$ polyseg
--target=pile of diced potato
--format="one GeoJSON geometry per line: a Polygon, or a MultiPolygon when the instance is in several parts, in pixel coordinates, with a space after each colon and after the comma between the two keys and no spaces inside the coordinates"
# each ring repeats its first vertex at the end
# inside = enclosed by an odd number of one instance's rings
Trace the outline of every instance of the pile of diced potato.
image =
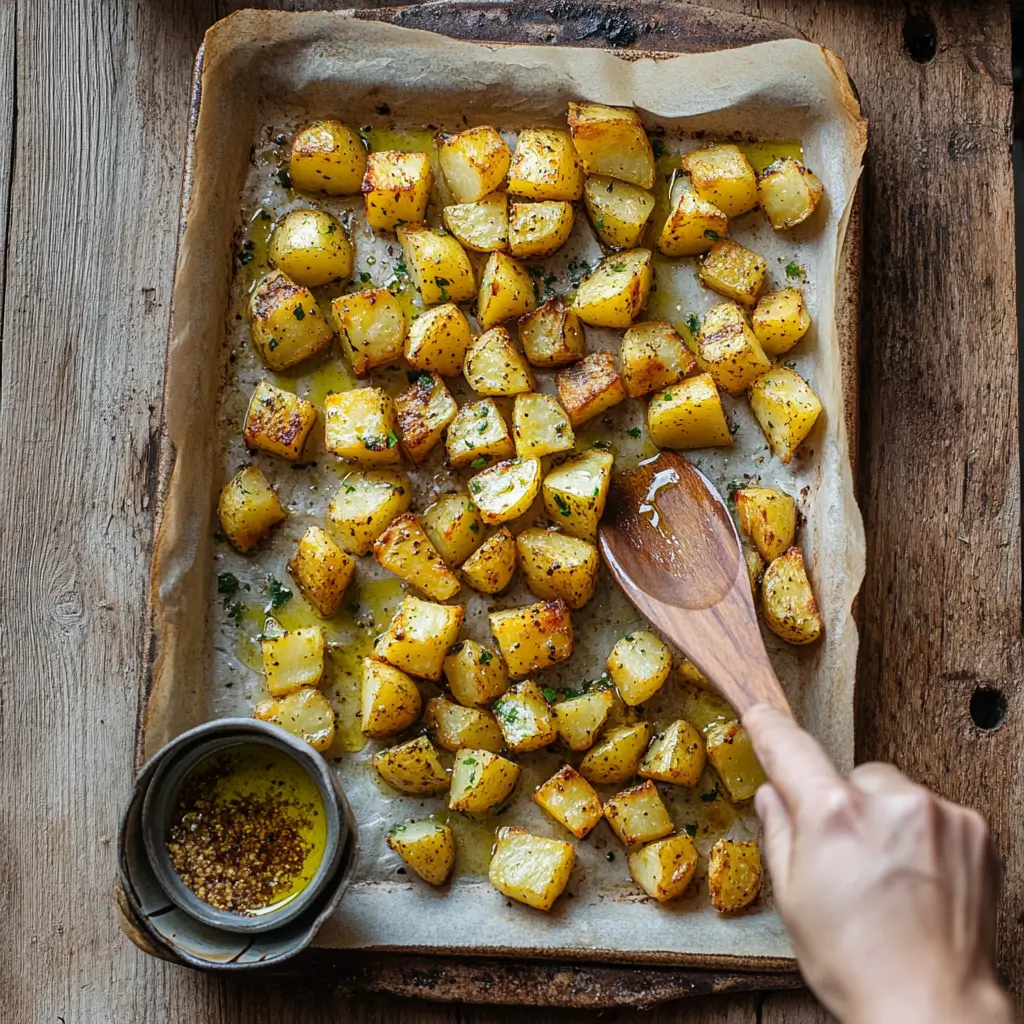
{"type": "MultiPolygon", "coordinates": [[[[572,103],[566,129],[524,128],[512,145],[491,125],[437,135],[435,152],[367,151],[359,132],[337,121],[316,121],[293,136],[287,172],[301,195],[362,195],[366,222],[375,233],[393,233],[422,308],[414,320],[389,288],[357,287],[322,305],[311,289],[348,283],[354,268],[354,244],[340,219],[315,209],[292,210],[275,225],[269,247],[270,270],[250,293],[252,343],[268,372],[288,371],[337,348],[365,386],[327,395],[321,407],[264,379],[253,393],[243,431],[247,447],[298,464],[312,430],[323,430],[323,447],[350,466],[321,526],[309,526],[287,568],[323,619],[336,615],[361,558],[371,557],[408,587],[402,603],[361,667],[360,724],[366,737],[387,742],[372,758],[377,774],[400,793],[443,797],[449,810],[484,819],[508,805],[521,775],[516,759],[552,744],[565,752],[565,765],[533,793],[534,801],[570,836],[581,840],[603,820],[627,850],[630,875],[647,895],[664,902],[693,889],[699,858],[693,835],[672,820],[659,787],[696,787],[709,764],[725,799],[748,802],[764,777],[741,723],[723,718],[701,729],[680,718],[656,733],[640,711],[674,677],[673,653],[656,634],[642,629],[623,636],[608,654],[605,679],[576,694],[544,687],[543,671],[572,656],[573,620],[594,596],[599,581],[598,530],[613,474],[614,452],[607,445],[579,449],[574,431],[624,400],[646,399],[648,435],[658,447],[689,449],[732,445],[720,392],[746,396],[775,456],[789,464],[814,425],[822,407],[806,379],[775,360],[797,345],[812,323],[799,288],[765,292],[765,258],[728,238],[729,220],[761,207],[776,230],[786,230],[812,217],[823,186],[797,159],[782,159],[757,175],[736,144],[707,145],[681,157],[663,225],[653,225],[655,160],[649,138],[634,110],[572,103]],[[697,259],[698,278],[723,298],[686,337],[669,322],[641,320],[652,284],[653,247],[668,258],[697,259]],[[567,242],[579,217],[585,215],[606,253],[571,295],[557,294],[543,302],[524,260],[549,256],[567,242]],[[489,614],[493,646],[462,637],[465,589],[492,596],[508,590],[516,572],[537,601],[489,614]],[[413,509],[406,464],[418,464],[441,449],[450,482],[427,508],[413,509]],[[373,379],[374,371],[398,363],[408,368],[409,387],[395,396],[373,379]],[[618,351],[588,351],[586,326],[621,330],[618,351]],[[437,166],[453,202],[431,211],[437,166]],[[538,390],[537,371],[554,371],[554,395],[538,390]],[[440,695],[423,698],[424,681],[444,685],[440,695]]],[[[753,483],[733,495],[753,591],[769,628],[794,645],[815,641],[823,628],[796,538],[800,515],[792,495],[753,483]]],[[[326,751],[334,741],[334,711],[318,687],[325,672],[325,638],[321,626],[284,631],[271,622],[261,638],[267,699],[254,712],[326,751]]],[[[507,897],[547,911],[567,886],[575,862],[574,844],[505,826],[497,831],[489,879],[507,897]]],[[[238,552],[251,552],[288,514],[266,472],[249,464],[224,487],[219,501],[220,528],[238,552]]],[[[710,851],[708,878],[712,903],[725,913],[755,900],[762,880],[758,844],[721,838],[710,851]]],[[[424,820],[395,824],[386,842],[425,882],[444,885],[455,864],[455,837],[447,824],[424,820]]],[[[707,687],[694,666],[676,659],[675,670],[707,687]]]]}

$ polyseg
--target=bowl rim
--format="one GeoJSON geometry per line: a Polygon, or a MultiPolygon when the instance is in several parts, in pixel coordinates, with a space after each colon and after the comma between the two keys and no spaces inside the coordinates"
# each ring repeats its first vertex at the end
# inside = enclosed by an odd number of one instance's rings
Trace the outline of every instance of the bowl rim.
{"type": "Polygon", "coordinates": [[[204,924],[230,932],[252,934],[272,931],[292,921],[309,908],[336,872],[342,851],[342,823],[335,784],[325,759],[307,744],[275,725],[250,718],[225,718],[202,724],[176,737],[153,757],[153,774],[145,793],[141,814],[142,836],[147,858],[156,880],[169,899],[178,909],[204,924]],[[321,797],[327,821],[327,835],[321,863],[305,888],[279,910],[251,916],[216,908],[200,899],[184,883],[171,863],[164,839],[173,805],[188,774],[203,760],[231,747],[252,743],[266,745],[286,754],[312,779],[321,797]]]}

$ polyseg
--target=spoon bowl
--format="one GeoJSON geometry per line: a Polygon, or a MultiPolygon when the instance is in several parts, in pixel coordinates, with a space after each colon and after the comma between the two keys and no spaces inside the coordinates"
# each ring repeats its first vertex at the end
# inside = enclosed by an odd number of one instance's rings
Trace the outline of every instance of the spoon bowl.
{"type": "Polygon", "coordinates": [[[605,516],[599,531],[599,545],[608,568],[638,610],[680,648],[741,715],[754,703],[769,703],[793,715],[768,658],[759,627],[740,539],[726,504],[707,478],[682,455],[666,451],[623,474],[612,484],[605,516]]]}

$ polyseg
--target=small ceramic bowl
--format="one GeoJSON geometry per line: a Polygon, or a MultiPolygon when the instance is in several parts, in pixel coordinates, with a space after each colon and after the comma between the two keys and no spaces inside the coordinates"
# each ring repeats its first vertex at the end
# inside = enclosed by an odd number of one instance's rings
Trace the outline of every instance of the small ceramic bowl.
{"type": "Polygon", "coordinates": [[[332,778],[324,760],[311,748],[282,730],[248,719],[226,719],[201,728],[205,731],[197,737],[189,733],[170,744],[144,799],[142,815],[143,838],[152,869],[170,899],[181,909],[209,925],[234,932],[249,933],[270,931],[296,918],[315,900],[337,867],[340,851],[340,817],[332,778]],[[258,915],[246,915],[216,908],[198,898],[182,881],[172,864],[166,839],[181,790],[191,772],[205,759],[232,749],[253,744],[266,746],[285,753],[315,782],[327,815],[327,838],[321,862],[313,878],[297,896],[281,908],[258,915]]]}
{"type": "Polygon", "coordinates": [[[186,732],[159,751],[140,773],[122,821],[118,841],[118,863],[122,893],[132,926],[125,931],[138,943],[139,933],[174,957],[193,966],[236,969],[281,962],[308,946],[322,923],[341,899],[355,860],[357,842],[354,816],[323,758],[304,743],[275,726],[254,719],[240,718],[215,721],[186,732]],[[185,887],[169,862],[164,839],[180,786],[191,769],[209,755],[242,743],[266,743],[294,758],[316,783],[328,815],[327,843],[318,872],[300,895],[279,910],[252,918],[218,910],[199,900],[185,887]]]}

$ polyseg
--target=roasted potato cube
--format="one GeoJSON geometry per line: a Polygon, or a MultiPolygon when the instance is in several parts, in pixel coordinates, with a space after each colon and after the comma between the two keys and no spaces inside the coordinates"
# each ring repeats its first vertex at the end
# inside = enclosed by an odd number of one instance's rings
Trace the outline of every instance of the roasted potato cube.
{"type": "Polygon", "coordinates": [[[723,722],[713,722],[705,731],[707,760],[714,769],[730,802],[737,803],[751,799],[766,778],[747,733],[738,720],[723,722]]]}
{"type": "Polygon", "coordinates": [[[310,288],[347,280],[352,276],[353,262],[353,249],[341,223],[325,211],[309,210],[295,210],[288,213],[277,222],[270,236],[268,254],[271,264],[298,284],[310,288]]]}
{"type": "Polygon", "coordinates": [[[580,773],[592,783],[603,784],[620,784],[635,776],[650,738],[651,728],[647,722],[639,721],[632,724],[607,729],[599,742],[586,753],[580,765],[580,773]]]}
{"type": "Polygon", "coordinates": [[[671,653],[667,645],[655,634],[646,630],[638,630],[627,634],[616,642],[606,662],[607,671],[615,683],[620,696],[630,706],[640,705],[649,699],[662,687],[671,670],[671,653]]]}
{"type": "Polygon", "coordinates": [[[604,727],[606,732],[613,729],[634,725],[641,719],[637,710],[623,701],[611,680],[601,686],[598,692],[607,692],[611,698],[611,704],[604,727]]]}
{"type": "Polygon", "coordinates": [[[374,231],[393,230],[403,222],[416,224],[424,221],[433,183],[433,175],[428,154],[420,152],[379,151],[368,154],[365,175],[361,186],[367,222],[374,231]]]}
{"type": "Polygon", "coordinates": [[[371,657],[363,658],[363,674],[360,695],[360,730],[370,738],[382,739],[400,732],[414,724],[419,718],[422,708],[422,698],[416,683],[407,675],[395,667],[371,657]]]}
{"type": "Polygon", "coordinates": [[[656,243],[659,251],[670,257],[698,255],[709,251],[714,243],[724,237],[728,230],[728,217],[714,204],[704,199],[695,191],[689,178],[684,176],[675,181],[670,198],[670,211],[656,243]]]}
{"type": "Polygon", "coordinates": [[[568,749],[577,752],[589,749],[606,722],[614,700],[613,694],[609,689],[591,691],[580,696],[558,702],[552,708],[555,727],[560,739],[568,749]]]}
{"type": "Polygon", "coordinates": [[[786,288],[779,291],[766,293],[761,296],[752,315],[752,328],[766,354],[777,357],[789,351],[804,337],[812,324],[801,290],[797,288],[786,288]]]}
{"type": "Polygon", "coordinates": [[[277,725],[321,752],[330,748],[335,738],[335,713],[328,699],[317,688],[305,687],[279,700],[262,701],[254,708],[253,717],[277,725]]]}
{"type": "Polygon", "coordinates": [[[823,187],[819,179],[798,160],[793,158],[784,158],[773,163],[762,172],[757,181],[758,197],[773,228],[777,230],[789,229],[801,223],[812,215],[823,194],[823,187]]]}
{"type": "Polygon", "coordinates": [[[302,192],[335,196],[359,194],[367,165],[367,152],[362,140],[354,128],[336,120],[320,120],[307,125],[297,132],[292,141],[288,170],[292,186],[302,192]]]}
{"type": "Polygon", "coordinates": [[[471,477],[469,481],[469,489],[473,500],[479,509],[483,520],[488,525],[497,525],[517,519],[528,511],[540,490],[541,482],[541,464],[538,458],[515,458],[497,464],[471,477]]]}
{"type": "Polygon", "coordinates": [[[453,493],[440,496],[425,512],[422,519],[422,527],[447,566],[458,566],[480,545],[483,535],[482,522],[477,508],[465,494],[453,493]]]}
{"type": "Polygon", "coordinates": [[[510,166],[508,192],[528,199],[572,201],[579,199],[582,194],[584,180],[578,156],[569,133],[562,130],[539,128],[528,128],[520,132],[510,166]]]}
{"type": "Polygon", "coordinates": [[[485,749],[463,749],[454,760],[449,805],[449,809],[478,817],[486,817],[506,802],[514,790],[520,774],[519,766],[507,759],[485,749]]]}
{"type": "Polygon", "coordinates": [[[395,789],[413,795],[438,793],[448,788],[449,779],[431,742],[422,736],[379,752],[373,757],[373,766],[383,780],[395,789]]]}
{"type": "Polygon", "coordinates": [[[533,312],[521,317],[518,323],[519,337],[529,362],[536,366],[559,366],[582,359],[586,353],[585,334],[578,318],[561,295],[554,295],[533,312]]]}
{"type": "Polygon", "coordinates": [[[430,820],[422,820],[395,825],[387,833],[386,842],[418,876],[430,884],[437,886],[445,884],[454,866],[456,852],[454,835],[450,827],[430,820]]]}
{"type": "Polygon", "coordinates": [[[793,544],[798,518],[796,503],[792,497],[777,489],[766,487],[747,487],[736,490],[734,497],[739,527],[754,544],[762,557],[769,562],[779,557],[793,544]]]}
{"type": "Polygon", "coordinates": [[[398,424],[395,403],[383,389],[368,386],[327,395],[324,401],[325,421],[325,446],[328,451],[345,459],[371,465],[389,465],[402,462],[399,446],[398,424]]]}
{"type": "Polygon", "coordinates": [[[277,455],[290,461],[298,461],[307,438],[316,420],[316,409],[313,404],[293,393],[277,388],[265,380],[261,380],[254,391],[247,413],[243,433],[243,438],[247,447],[277,455]]]}
{"type": "Polygon", "coordinates": [[[394,520],[374,543],[373,551],[378,563],[434,600],[443,601],[455,596],[461,588],[459,580],[448,568],[414,515],[405,512],[394,520]]]}
{"type": "Polygon", "coordinates": [[[649,842],[664,837],[673,831],[673,823],[654,783],[648,780],[610,798],[605,804],[603,813],[618,838],[627,846],[649,842]]]}
{"type": "Polygon", "coordinates": [[[329,618],[337,612],[355,570],[355,561],[350,554],[344,551],[326,531],[317,526],[310,526],[300,540],[297,551],[288,564],[289,571],[310,603],[314,605],[322,617],[329,618]]]}
{"type": "Polygon", "coordinates": [[[489,705],[508,690],[509,682],[506,666],[498,653],[472,640],[465,640],[455,645],[444,660],[443,670],[452,694],[459,703],[469,708],[489,705]]]}
{"type": "Polygon", "coordinates": [[[538,302],[534,283],[528,271],[518,262],[501,252],[492,252],[483,270],[477,299],[477,320],[484,331],[514,317],[519,317],[536,309],[538,302]]]}
{"type": "Polygon", "coordinates": [[[753,598],[756,606],[760,590],[760,586],[766,566],[766,562],[753,544],[746,538],[741,538],[744,559],[747,569],[753,598]]]}
{"type": "Polygon", "coordinates": [[[404,473],[392,470],[351,471],[344,478],[328,510],[328,519],[342,547],[351,555],[364,555],[370,552],[374,543],[394,518],[408,509],[411,501],[411,487],[404,473]]]}
{"type": "Polygon", "coordinates": [[[590,784],[569,765],[565,765],[552,777],[536,789],[534,799],[548,814],[578,838],[582,839],[601,821],[602,807],[599,796],[590,784]]]}
{"type": "Polygon", "coordinates": [[[465,354],[472,340],[472,334],[467,318],[455,303],[446,303],[425,311],[411,323],[405,345],[405,357],[414,368],[451,377],[461,375],[465,354]]]}
{"type": "Polygon", "coordinates": [[[572,307],[583,322],[594,326],[616,328],[628,328],[638,316],[646,304],[652,281],[652,255],[649,250],[640,248],[617,253],[607,257],[587,276],[581,281],[572,307]]]}
{"type": "Polygon", "coordinates": [[[807,382],[794,370],[781,366],[775,366],[760,376],[752,385],[749,393],[751,408],[776,456],[784,463],[789,463],[813,427],[822,409],[820,401],[807,382]]]}
{"type": "Polygon", "coordinates": [[[567,412],[572,426],[577,427],[624,400],[628,395],[611,353],[607,351],[597,351],[589,354],[577,364],[558,371],[555,378],[559,399],[567,412]]]}
{"type": "Polygon", "coordinates": [[[486,750],[497,754],[505,745],[502,732],[493,714],[484,709],[467,707],[452,701],[445,697],[436,697],[428,701],[424,721],[437,745],[449,751],[457,751],[465,748],[486,750]]]}
{"type": "Polygon", "coordinates": [[[591,541],[548,529],[530,528],[519,534],[516,541],[519,567],[527,586],[538,597],[544,599],[561,598],[572,609],[582,608],[595,593],[598,582],[599,560],[597,548],[591,541]]]}
{"type": "Polygon", "coordinates": [[[495,461],[504,460],[514,455],[514,446],[509,430],[501,413],[491,397],[462,405],[449,427],[446,442],[448,460],[452,468],[461,468],[467,465],[483,468],[495,461]]]}
{"type": "Polygon", "coordinates": [[[783,554],[774,559],[765,571],[762,580],[762,605],[766,625],[777,635],[791,643],[800,645],[815,642],[824,630],[824,623],[818,609],[811,585],[807,575],[802,552],[798,547],[791,547],[783,554]]]}
{"type": "Polygon", "coordinates": [[[697,729],[687,721],[680,719],[672,723],[662,732],[655,736],[640,765],[638,773],[641,777],[692,788],[698,784],[705,765],[705,752],[703,740],[697,729]]]}
{"type": "Polygon", "coordinates": [[[281,372],[322,352],[329,347],[333,339],[333,332],[311,292],[292,281],[280,271],[275,270],[263,278],[253,290],[250,301],[251,335],[259,358],[270,371],[281,372]]]}
{"type": "Polygon", "coordinates": [[[681,161],[682,172],[690,175],[694,188],[701,198],[717,207],[728,217],[736,217],[753,209],[758,203],[757,181],[752,167],[746,157],[736,145],[724,144],[695,150],[686,154],[681,161]]]}
{"type": "Polygon", "coordinates": [[[349,361],[356,376],[365,377],[370,369],[394,362],[402,355],[407,329],[407,319],[399,300],[386,288],[366,290],[338,297],[332,302],[332,312],[337,324],[342,348],[349,361]]]}
{"type": "Polygon", "coordinates": [[[489,623],[511,677],[519,680],[536,671],[550,666],[569,657],[572,653],[573,635],[569,608],[561,599],[490,613],[489,623]]]}
{"type": "Polygon", "coordinates": [[[647,844],[629,853],[628,860],[631,875],[643,891],[654,899],[663,902],[679,897],[685,892],[693,877],[698,863],[698,853],[695,845],[689,835],[682,833],[647,844]]]}
{"type": "Polygon", "coordinates": [[[716,842],[710,851],[708,878],[712,906],[721,913],[735,912],[750,904],[757,898],[762,884],[763,874],[759,847],[756,841],[738,842],[724,837],[716,842]]]}
{"type": "Polygon", "coordinates": [[[480,394],[490,396],[508,396],[530,391],[536,385],[532,374],[523,356],[515,346],[508,331],[502,327],[493,327],[475,339],[466,351],[463,367],[465,377],[470,386],[480,394]]]}
{"type": "Polygon", "coordinates": [[[740,306],[732,301],[718,305],[709,310],[703,318],[697,340],[699,361],[703,369],[710,374],[718,387],[734,395],[739,395],[762,373],[771,368],[771,362],[763,351],[740,306]]]}
{"type": "Polygon", "coordinates": [[[575,861],[575,850],[569,843],[536,836],[522,829],[506,827],[498,830],[495,851],[491,859],[488,876],[492,885],[506,897],[543,911],[548,911],[567,886],[575,861]]]}
{"type": "Polygon", "coordinates": [[[614,248],[632,248],[641,242],[656,201],[651,194],[634,185],[605,176],[593,176],[587,179],[584,189],[584,201],[591,222],[600,239],[604,244],[614,248]]]}
{"type": "Polygon", "coordinates": [[[649,189],[654,184],[654,159],[651,145],[636,111],[629,108],[613,107],[591,103],[569,103],[568,119],[572,140],[585,171],[592,175],[606,175],[649,189]]]}
{"type": "Polygon", "coordinates": [[[322,678],[325,662],[325,647],[323,631],[319,625],[295,630],[271,637],[266,636],[261,640],[262,665],[270,696],[280,698],[308,686],[317,686],[322,678]]]}
{"type": "Polygon", "coordinates": [[[713,688],[709,681],[693,663],[686,659],[682,659],[677,667],[680,678],[686,683],[693,684],[705,690],[712,690],[713,688]]]}
{"type": "Polygon", "coordinates": [[[722,295],[751,308],[755,306],[764,283],[767,264],[763,257],[734,241],[724,240],[715,243],[701,262],[698,273],[703,284],[722,295]]]}
{"type": "Polygon", "coordinates": [[[574,211],[571,203],[560,201],[513,203],[509,213],[509,249],[513,257],[522,259],[547,256],[559,249],[569,238],[574,222],[574,211]]]}
{"type": "Polygon", "coordinates": [[[512,156],[510,149],[496,129],[485,124],[456,134],[439,133],[436,139],[441,170],[458,204],[475,203],[499,187],[508,172],[512,156]]]}
{"type": "Polygon", "coordinates": [[[456,402],[440,377],[421,371],[415,381],[407,390],[399,394],[394,400],[402,447],[410,459],[417,464],[423,461],[441,440],[445,429],[456,416],[458,409],[456,402]]]}
{"type": "Polygon", "coordinates": [[[477,591],[488,594],[495,594],[505,589],[510,583],[516,569],[516,551],[514,539],[507,528],[502,528],[486,540],[463,564],[461,571],[466,582],[477,591]]]}
{"type": "Polygon", "coordinates": [[[422,226],[406,226],[397,229],[397,237],[402,246],[413,284],[419,291],[425,305],[451,302],[456,303],[471,299],[476,293],[473,268],[465,251],[453,235],[422,226]]]}
{"type": "Polygon", "coordinates": [[[650,321],[633,325],[626,332],[621,340],[620,355],[623,382],[629,397],[637,397],[676,383],[697,370],[698,364],[678,333],[670,324],[664,321],[650,321]]]}
{"type": "Polygon", "coordinates": [[[523,753],[538,749],[554,742],[557,736],[550,708],[539,686],[530,679],[515,684],[491,706],[509,750],[515,753],[523,753]]]}
{"type": "Polygon", "coordinates": [[[554,397],[543,393],[524,393],[516,396],[513,411],[513,430],[517,455],[521,457],[539,457],[572,449],[575,444],[575,438],[565,411],[554,397]]]}
{"type": "Polygon", "coordinates": [[[220,493],[218,505],[219,520],[224,534],[233,546],[242,553],[250,551],[269,533],[272,528],[286,518],[287,513],[281,504],[276,493],[264,474],[258,467],[251,466],[240,469],[220,493]]]}
{"type": "Polygon", "coordinates": [[[443,217],[446,228],[467,248],[481,252],[492,252],[506,249],[509,241],[509,220],[507,195],[503,192],[494,192],[473,203],[450,205],[443,208],[443,217]]]}
{"type": "Polygon", "coordinates": [[[464,618],[465,610],[461,605],[441,605],[428,602],[406,595],[386,630],[377,640],[374,646],[374,654],[411,675],[436,680],[441,679],[443,662],[447,651],[455,643],[464,618]]]}
{"type": "Polygon", "coordinates": [[[732,445],[732,437],[715,382],[709,373],[702,373],[656,393],[652,396],[647,413],[648,431],[652,441],[660,448],[689,449],[732,445]]]}
{"type": "Polygon", "coordinates": [[[551,519],[566,533],[592,541],[596,539],[599,522],[605,508],[614,458],[609,451],[593,448],[553,469],[544,479],[542,489],[545,508],[551,519]]]}

